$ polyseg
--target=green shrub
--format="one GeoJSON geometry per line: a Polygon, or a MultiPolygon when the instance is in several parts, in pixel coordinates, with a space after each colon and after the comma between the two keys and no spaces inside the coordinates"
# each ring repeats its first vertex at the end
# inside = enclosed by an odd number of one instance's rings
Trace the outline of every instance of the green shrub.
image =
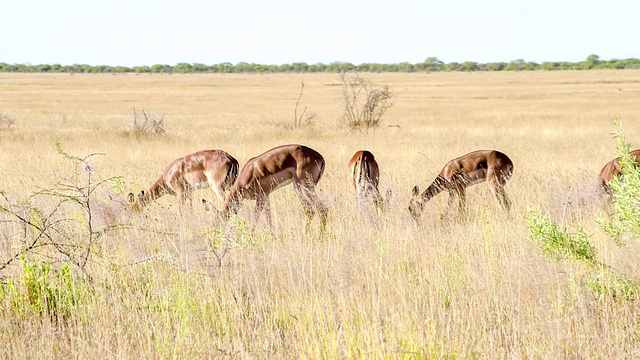
{"type": "Polygon", "coordinates": [[[224,259],[228,253],[234,249],[240,249],[250,247],[258,247],[269,240],[269,235],[265,234],[257,233],[255,229],[250,226],[244,221],[236,217],[232,217],[226,227],[215,227],[209,230],[207,234],[205,235],[208,239],[210,250],[216,258],[220,267],[221,267],[224,259]]]}
{"type": "Polygon", "coordinates": [[[81,283],[72,276],[69,265],[65,263],[56,270],[52,269],[51,264],[47,262],[30,262],[23,258],[21,274],[18,280],[9,279],[0,286],[0,303],[6,304],[4,311],[10,312],[18,321],[27,320],[31,318],[43,319],[48,318],[57,324],[66,323],[77,314],[77,306],[85,299],[88,294],[86,286],[76,286],[81,283]]]}
{"type": "Polygon", "coordinates": [[[630,155],[631,149],[631,144],[626,141],[626,136],[619,120],[615,119],[616,130],[613,137],[618,141],[616,153],[620,158],[620,164],[622,175],[614,178],[610,185],[612,193],[610,205],[610,218],[601,222],[602,229],[615,241],[620,244],[626,239],[631,239],[636,240],[640,239],[640,167],[638,167],[634,157],[630,155]]]}
{"type": "Polygon", "coordinates": [[[595,248],[589,243],[587,235],[582,228],[577,228],[572,232],[568,231],[566,227],[560,227],[555,223],[550,220],[548,216],[543,215],[541,210],[535,208],[530,210],[525,217],[528,223],[527,227],[530,233],[532,238],[543,252],[553,258],[558,260],[565,259],[584,260],[588,262],[597,262],[595,248]]]}
{"type": "Polygon", "coordinates": [[[640,288],[636,282],[628,278],[625,274],[598,260],[596,249],[589,241],[589,237],[581,226],[570,231],[565,227],[561,227],[553,222],[538,209],[530,209],[525,217],[532,240],[536,243],[543,253],[556,260],[572,260],[583,264],[588,272],[584,280],[585,285],[591,289],[599,298],[606,296],[616,298],[635,299],[640,288]]]}
{"type": "MultiPolygon", "coordinates": [[[[532,208],[528,212],[525,217],[531,238],[543,253],[556,260],[571,260],[576,261],[584,265],[588,272],[584,281],[586,285],[600,297],[607,296],[616,298],[635,299],[640,288],[639,284],[614,268],[598,260],[596,249],[589,241],[589,235],[584,231],[584,227],[579,225],[570,230],[553,222],[538,209],[532,208]]],[[[617,152],[619,156],[622,175],[613,179],[610,185],[612,191],[610,220],[599,220],[602,229],[620,245],[624,238],[638,239],[640,232],[640,169],[632,156],[630,156],[631,146],[626,140],[624,132],[619,121],[615,118],[616,131],[613,137],[618,140],[617,152]]]]}

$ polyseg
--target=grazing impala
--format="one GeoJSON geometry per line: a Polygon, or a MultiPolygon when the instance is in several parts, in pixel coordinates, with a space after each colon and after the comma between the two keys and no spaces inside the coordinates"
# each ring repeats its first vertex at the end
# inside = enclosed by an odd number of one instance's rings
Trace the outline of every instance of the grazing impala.
{"type": "Polygon", "coordinates": [[[351,182],[355,190],[359,201],[371,198],[376,208],[378,215],[381,215],[383,208],[383,200],[378,188],[380,175],[378,163],[371,152],[364,150],[355,152],[348,165],[351,171],[351,182]]]}
{"type": "Polygon", "coordinates": [[[223,218],[227,219],[231,213],[237,213],[242,199],[256,199],[255,217],[257,221],[264,209],[269,225],[271,225],[270,206],[269,196],[273,191],[292,183],[297,194],[304,208],[308,227],[316,212],[319,214],[322,229],[326,226],[327,209],[320,201],[314,190],[324,171],[325,163],[324,158],[316,151],[306,146],[291,144],[277,147],[249,160],[242,169],[236,181],[227,196],[222,212],[223,218]]]}
{"type": "MultiPolygon", "coordinates": [[[[611,195],[610,183],[614,177],[621,174],[620,161],[619,157],[612,160],[606,164],[602,169],[598,177],[598,181],[604,193],[611,195]]],[[[633,156],[637,163],[640,158],[640,149],[637,149],[630,152],[630,155],[633,156]]]]}
{"type": "Polygon", "coordinates": [[[147,192],[142,191],[136,200],[134,194],[129,193],[129,202],[135,211],[140,211],[151,202],[167,194],[177,195],[181,204],[190,202],[193,190],[210,187],[220,199],[224,201],[224,193],[229,190],[237,178],[239,165],[237,160],[223,150],[202,150],[177,159],[171,162],[162,175],[150,188],[147,192]]]}
{"type": "Polygon", "coordinates": [[[510,206],[510,202],[504,190],[504,185],[513,173],[513,163],[506,154],[494,150],[478,150],[452,160],[447,163],[436,178],[426,190],[420,194],[418,186],[413,187],[413,196],[409,206],[409,210],[414,219],[418,219],[426,202],[444,190],[448,191],[450,195],[448,207],[451,207],[454,198],[458,197],[458,209],[461,214],[466,206],[465,191],[467,187],[486,181],[491,191],[495,195],[502,206],[508,210],[510,206]]]}

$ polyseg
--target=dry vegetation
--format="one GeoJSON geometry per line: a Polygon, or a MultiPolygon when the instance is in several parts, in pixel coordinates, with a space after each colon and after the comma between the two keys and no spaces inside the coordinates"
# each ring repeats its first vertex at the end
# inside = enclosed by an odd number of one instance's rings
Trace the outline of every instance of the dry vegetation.
{"type": "MultiPolygon", "coordinates": [[[[383,119],[381,127],[365,135],[343,127],[340,80],[337,74],[223,75],[131,75],[0,74],[0,109],[16,122],[9,128],[0,129],[0,189],[18,202],[70,173],[70,162],[55,150],[57,140],[67,153],[82,157],[94,153],[106,154],[90,158],[95,177],[122,176],[124,188],[100,194],[103,208],[113,208],[118,190],[138,192],[152,184],[172,159],[202,149],[221,148],[243,162],[277,145],[299,142],[322,152],[328,165],[317,189],[330,210],[327,234],[304,231],[302,210],[291,187],[272,194],[273,231],[247,220],[224,226],[201,208],[179,209],[176,197],[164,197],[139,217],[126,211],[107,212],[108,222],[117,219],[126,226],[98,238],[84,272],[72,265],[67,271],[55,249],[32,251],[0,272],[5,291],[0,307],[0,358],[489,358],[636,358],[640,356],[639,301],[598,295],[585,282],[585,265],[570,261],[553,261],[540,252],[529,237],[524,221],[527,205],[543,208],[559,224],[579,219],[603,262],[640,281],[640,243],[614,244],[595,223],[603,210],[593,195],[596,177],[603,164],[614,157],[613,117],[621,119],[629,141],[640,147],[640,71],[394,74],[366,74],[373,84],[389,84],[395,103],[383,119]],[[449,159],[473,150],[492,148],[507,153],[515,163],[514,177],[505,187],[513,202],[512,213],[504,215],[484,184],[468,189],[468,219],[456,222],[444,216],[447,194],[441,194],[426,206],[420,227],[414,226],[406,209],[412,186],[425,187],[449,159]],[[377,225],[356,211],[354,194],[348,183],[347,163],[356,150],[372,150],[381,167],[381,190],[394,189],[389,211],[377,225]],[[52,314],[40,315],[28,301],[30,264],[51,263],[50,284],[72,291],[52,314]],[[164,114],[165,136],[134,138],[126,132],[133,108],[151,108],[164,114]],[[291,130],[290,122],[303,81],[306,104],[315,111],[314,125],[291,130]],[[7,285],[13,282],[17,289],[6,297],[7,285]]],[[[21,245],[20,228],[0,221],[0,261],[5,262],[21,245]]],[[[247,202],[237,219],[251,219],[252,204],[247,202]]],[[[208,190],[195,193],[221,205],[208,190]]]]}

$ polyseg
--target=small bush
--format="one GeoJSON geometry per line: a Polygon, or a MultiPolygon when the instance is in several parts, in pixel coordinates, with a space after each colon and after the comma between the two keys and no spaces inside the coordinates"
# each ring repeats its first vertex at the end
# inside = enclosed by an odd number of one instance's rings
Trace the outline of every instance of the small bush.
{"type": "Polygon", "coordinates": [[[313,121],[317,115],[315,112],[310,112],[306,105],[300,114],[298,114],[298,107],[302,98],[304,94],[303,92],[304,88],[304,81],[301,85],[299,96],[296,102],[296,105],[294,111],[294,124],[293,128],[296,129],[306,126],[310,126],[313,125],[313,121]]]}
{"type": "Polygon", "coordinates": [[[138,110],[134,106],[132,109],[132,119],[128,129],[130,133],[135,136],[158,136],[166,134],[166,131],[164,127],[164,114],[160,114],[153,112],[151,109],[145,110],[146,109],[138,110]]]}
{"type": "Polygon", "coordinates": [[[385,85],[380,88],[374,87],[371,82],[361,77],[357,74],[351,77],[344,72],[339,74],[342,84],[342,93],[344,104],[344,111],[342,117],[342,121],[348,125],[351,129],[367,129],[378,127],[382,117],[385,113],[392,105],[391,100],[393,96],[389,86],[385,85]]]}
{"type": "Polygon", "coordinates": [[[52,269],[50,262],[30,262],[23,258],[21,275],[18,281],[8,280],[0,286],[0,301],[8,306],[3,310],[9,312],[19,320],[26,320],[32,317],[43,319],[47,318],[58,324],[66,323],[75,316],[77,307],[88,295],[88,289],[81,285],[82,281],[73,277],[68,264],[62,264],[59,269],[52,269]]]}
{"type": "Polygon", "coordinates": [[[7,129],[9,129],[15,122],[8,114],[3,111],[0,111],[0,126],[2,126],[2,127],[6,125],[7,129]]]}
{"type": "Polygon", "coordinates": [[[222,267],[223,261],[227,254],[232,250],[237,248],[254,247],[259,246],[267,241],[269,237],[267,234],[256,233],[254,229],[247,225],[245,221],[233,217],[226,227],[217,227],[210,230],[206,235],[211,251],[217,260],[219,267],[222,267]]]}

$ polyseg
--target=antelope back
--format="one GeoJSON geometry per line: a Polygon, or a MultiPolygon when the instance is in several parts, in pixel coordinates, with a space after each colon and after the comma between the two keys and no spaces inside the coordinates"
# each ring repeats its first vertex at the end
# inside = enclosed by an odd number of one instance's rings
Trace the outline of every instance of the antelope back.
{"type": "Polygon", "coordinates": [[[356,189],[361,188],[365,189],[369,186],[373,186],[377,189],[379,182],[379,168],[374,156],[370,151],[362,150],[355,153],[349,163],[349,167],[351,170],[351,178],[352,184],[356,189]]]}

